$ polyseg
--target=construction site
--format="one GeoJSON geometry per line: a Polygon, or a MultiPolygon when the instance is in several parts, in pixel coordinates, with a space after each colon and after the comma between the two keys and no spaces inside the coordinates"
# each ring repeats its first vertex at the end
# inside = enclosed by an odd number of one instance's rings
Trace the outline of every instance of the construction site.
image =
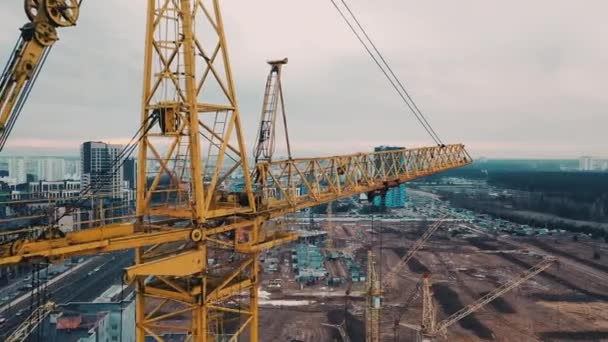
{"type": "MultiPolygon", "coordinates": [[[[138,89],[130,96],[141,96],[140,126],[135,128],[131,140],[114,152],[101,154],[99,145],[86,142],[80,150],[84,174],[77,189],[53,195],[15,188],[0,200],[0,275],[10,280],[0,287],[0,339],[7,342],[40,341],[108,342],[181,341],[375,342],[394,341],[608,341],[608,258],[600,258],[608,249],[608,243],[591,242],[568,233],[511,235],[480,219],[466,215],[439,196],[409,183],[474,163],[463,143],[445,143],[432,127],[345,1],[330,1],[430,139],[428,147],[377,146],[373,150],[302,159],[289,141],[289,102],[284,97],[282,75],[289,72],[289,59],[268,59],[268,71],[254,144],[244,138],[231,61],[244,56],[230,56],[220,0],[149,0],[147,6],[144,43],[143,92],[138,89]],[[113,183],[129,159],[133,161],[134,184],[130,193],[113,183]],[[277,158],[276,146],[285,151],[286,158],[277,158]],[[593,246],[595,259],[582,246],[593,246]]],[[[50,52],[64,30],[78,30],[82,0],[25,0],[25,23],[0,79],[0,151],[7,141],[50,52]]],[[[63,40],[57,50],[71,43],[63,40]]]]}
{"type": "MultiPolygon", "coordinates": [[[[445,338],[451,341],[478,341],[485,340],[508,341],[598,341],[606,339],[606,300],[608,294],[605,284],[606,262],[582,263],[576,253],[567,250],[579,250],[569,237],[554,238],[551,245],[563,251],[564,262],[542,270],[539,275],[480,307],[474,306],[480,299],[521,276],[536,265],[552,264],[549,251],[540,247],[539,238],[498,238],[466,221],[444,221],[414,254],[407,256],[423,234],[434,227],[435,223],[358,221],[333,223],[333,245],[348,257],[335,258],[332,249],[325,248],[325,262],[319,266],[327,276],[303,283],[286,263],[275,272],[264,272],[262,284],[267,298],[261,304],[261,316],[268,333],[266,339],[271,340],[271,336],[280,336],[279,340],[324,341],[339,340],[368,341],[365,334],[370,284],[359,278],[349,278],[349,260],[353,259],[362,266],[368,262],[368,251],[373,251],[376,275],[363,275],[380,281],[381,303],[377,321],[380,341],[415,341],[417,337],[416,327],[423,319],[423,288],[425,276],[430,282],[436,321],[439,326],[462,310],[471,309],[471,314],[449,322],[445,338]],[[281,284],[278,291],[272,284],[281,284]]],[[[290,255],[287,249],[283,254],[286,258],[290,255]]]]}

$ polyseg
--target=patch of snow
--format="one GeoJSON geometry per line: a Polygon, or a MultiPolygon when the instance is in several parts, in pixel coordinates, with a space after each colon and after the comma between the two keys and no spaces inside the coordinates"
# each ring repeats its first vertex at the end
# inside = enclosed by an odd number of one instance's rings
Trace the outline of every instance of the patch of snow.
{"type": "Polygon", "coordinates": [[[269,299],[271,294],[271,293],[264,291],[260,289],[259,289],[258,293],[258,297],[261,299],[269,299]]]}
{"type": "Polygon", "coordinates": [[[315,303],[314,301],[304,300],[259,300],[259,304],[262,305],[283,306],[304,306],[309,305],[315,303]]]}

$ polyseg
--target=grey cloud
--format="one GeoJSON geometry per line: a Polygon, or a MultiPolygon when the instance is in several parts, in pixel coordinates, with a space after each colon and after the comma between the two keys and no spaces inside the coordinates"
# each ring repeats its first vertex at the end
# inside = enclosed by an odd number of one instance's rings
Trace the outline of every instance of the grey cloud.
{"type": "MultiPolygon", "coordinates": [[[[496,2],[477,0],[457,1],[350,0],[350,4],[392,64],[444,140],[468,144],[474,155],[540,157],[576,157],[583,154],[606,155],[605,130],[607,126],[608,50],[605,39],[608,30],[603,22],[608,3],[599,0],[580,2],[551,0],[496,2]]],[[[329,149],[346,153],[353,146],[364,148],[383,141],[410,144],[430,144],[422,129],[404,107],[327,0],[299,1],[272,0],[246,1],[222,1],[238,95],[248,142],[252,141],[257,124],[267,69],[265,60],[289,56],[290,62],[285,71],[285,85],[292,140],[302,154],[326,153],[329,149]]],[[[86,1],[78,27],[61,29],[61,40],[55,48],[11,137],[17,141],[31,139],[66,140],[65,144],[48,152],[70,150],[66,144],[83,140],[128,137],[137,129],[140,103],[145,9],[143,1],[86,1]]],[[[3,2],[0,6],[0,64],[5,61],[25,18],[18,2],[3,2]]],[[[13,151],[29,151],[22,147],[12,147],[13,151]]]]}

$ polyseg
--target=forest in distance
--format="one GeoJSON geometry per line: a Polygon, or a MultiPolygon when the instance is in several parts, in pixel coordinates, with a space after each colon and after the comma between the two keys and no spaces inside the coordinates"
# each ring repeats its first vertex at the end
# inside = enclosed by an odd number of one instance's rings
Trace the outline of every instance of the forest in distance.
{"type": "Polygon", "coordinates": [[[468,179],[479,183],[479,191],[452,191],[444,189],[438,192],[455,206],[490,214],[524,224],[539,226],[555,226],[572,231],[592,234],[598,236],[607,236],[604,224],[608,223],[608,172],[581,172],[576,170],[578,160],[550,160],[546,161],[524,160],[490,160],[476,163],[465,167],[429,177],[424,180],[427,184],[448,179],[452,177],[468,179]],[[534,215],[536,213],[545,215],[534,215]]]}

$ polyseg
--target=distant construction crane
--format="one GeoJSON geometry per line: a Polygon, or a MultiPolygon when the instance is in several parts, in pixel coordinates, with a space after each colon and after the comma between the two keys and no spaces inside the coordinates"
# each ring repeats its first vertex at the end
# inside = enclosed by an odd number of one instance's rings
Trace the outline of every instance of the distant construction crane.
{"type": "Polygon", "coordinates": [[[329,202],[327,208],[327,239],[326,248],[330,250],[334,248],[334,236],[333,215],[333,202],[329,202]]]}
{"type": "Polygon", "coordinates": [[[405,323],[399,323],[403,326],[418,331],[418,341],[427,342],[435,341],[439,337],[447,334],[447,328],[511,290],[548,268],[557,261],[557,258],[550,256],[545,256],[542,260],[532,267],[478,299],[474,302],[463,308],[438,323],[436,309],[433,299],[433,294],[431,277],[429,273],[425,274],[423,281],[422,291],[423,305],[421,326],[405,323]]]}
{"type": "Polygon", "coordinates": [[[288,59],[285,58],[281,60],[267,61],[271,67],[266,84],[263,105],[257,137],[254,149],[254,156],[256,164],[262,161],[271,162],[274,155],[276,144],[276,122],[279,109],[282,117],[287,150],[288,156],[288,160],[292,158],[288,132],[287,122],[281,76],[282,67],[288,63],[288,59]]]}
{"type": "MultiPolygon", "coordinates": [[[[381,306],[381,299],[386,288],[391,287],[395,287],[395,282],[397,274],[407,263],[441,225],[445,222],[447,215],[443,215],[442,217],[433,223],[413,245],[399,261],[386,275],[383,279],[378,279],[373,262],[373,255],[370,250],[368,254],[368,280],[366,296],[366,326],[371,327],[366,332],[367,341],[379,341],[379,326],[378,328],[381,306]]],[[[409,306],[416,296],[420,284],[417,284],[415,290],[406,301],[405,307],[409,306]]],[[[394,336],[397,337],[397,327],[401,317],[395,319],[394,336]]]]}
{"type": "Polygon", "coordinates": [[[448,216],[444,214],[441,218],[434,222],[412,246],[393,268],[387,273],[383,280],[382,288],[395,286],[395,280],[398,273],[411,259],[416,253],[419,250],[423,247],[426,242],[434,233],[445,221],[448,216]]]}
{"type": "MultiPolygon", "coordinates": [[[[377,192],[416,179],[470,164],[472,160],[462,144],[446,145],[436,139],[436,146],[326,157],[279,160],[262,160],[250,167],[219,0],[149,0],[147,4],[140,125],[120,157],[126,157],[137,151],[136,215],[108,224],[100,224],[85,230],[56,234],[49,234],[56,226],[46,225],[21,233],[0,246],[0,266],[24,262],[57,261],[68,257],[104,253],[130,249],[135,250],[135,265],[126,269],[125,279],[136,288],[136,342],[143,342],[149,335],[162,342],[164,327],[178,318],[184,320],[182,328],[191,342],[207,342],[231,334],[233,342],[245,334],[251,342],[257,342],[259,334],[259,256],[262,251],[296,240],[298,236],[291,231],[269,229],[264,223],[289,213],[360,194],[377,192]],[[225,313],[239,316],[235,324],[226,325],[218,322],[225,313]],[[236,191],[230,181],[236,173],[242,174],[243,185],[236,191]],[[248,300],[241,301],[243,294],[248,294],[248,300]]],[[[6,140],[52,45],[58,40],[57,28],[76,25],[81,3],[76,0],[24,0],[28,21],[21,31],[20,38],[0,79],[0,149],[6,140]]],[[[262,158],[272,151],[272,141],[265,135],[258,141],[262,158]]],[[[273,106],[263,108],[263,118],[272,118],[273,106]]],[[[119,172],[119,168],[112,168],[108,176],[119,172]]],[[[380,283],[376,281],[372,290],[376,293],[380,283]]]]}
{"type": "Polygon", "coordinates": [[[351,342],[351,340],[345,328],[346,324],[346,319],[339,324],[334,324],[322,323],[321,325],[328,327],[330,327],[336,329],[339,333],[342,340],[342,342],[351,342]]]}
{"type": "Polygon", "coordinates": [[[380,321],[381,299],[381,286],[376,269],[374,257],[372,250],[370,249],[367,255],[367,267],[366,290],[365,320],[366,336],[366,342],[380,342],[380,327],[379,325],[380,321]]]}
{"type": "Polygon", "coordinates": [[[55,311],[56,307],[55,303],[51,302],[47,302],[47,303],[35,309],[31,313],[4,342],[23,342],[27,340],[30,335],[51,313],[55,311]]]}
{"type": "Polygon", "coordinates": [[[403,307],[401,311],[396,313],[394,317],[393,324],[393,330],[394,342],[398,342],[398,333],[400,324],[402,317],[406,312],[416,298],[420,295],[421,291],[420,291],[422,284],[424,280],[423,276],[416,285],[413,291],[409,295],[403,303],[403,307]]]}

